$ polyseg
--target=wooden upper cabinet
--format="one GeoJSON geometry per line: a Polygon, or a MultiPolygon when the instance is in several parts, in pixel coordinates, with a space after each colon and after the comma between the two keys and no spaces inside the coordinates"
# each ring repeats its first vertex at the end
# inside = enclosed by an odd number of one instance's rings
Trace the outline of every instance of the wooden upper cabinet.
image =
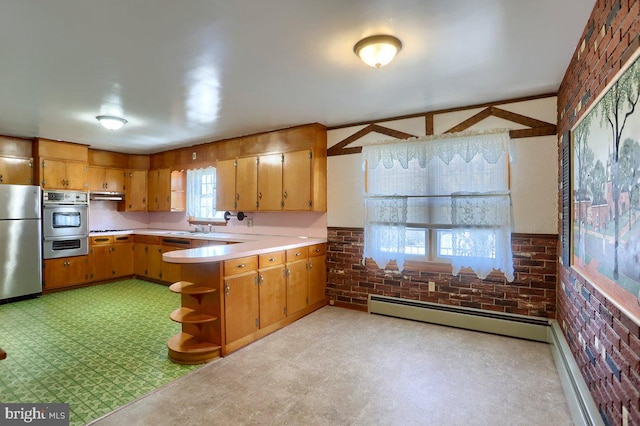
{"type": "Polygon", "coordinates": [[[216,211],[232,211],[236,210],[235,189],[235,185],[236,159],[230,159],[226,160],[216,160],[216,211]]]}
{"type": "Polygon", "coordinates": [[[313,206],[312,197],[312,150],[304,150],[294,152],[284,153],[283,168],[283,209],[287,211],[311,211],[313,206]]]}
{"type": "Polygon", "coordinates": [[[276,211],[282,209],[282,196],[283,154],[277,153],[278,154],[262,155],[258,157],[258,211],[276,211]]]}
{"type": "Polygon", "coordinates": [[[93,166],[89,166],[88,173],[89,187],[90,191],[103,192],[105,191],[110,192],[123,192],[125,185],[125,171],[126,170],[93,166]]]}
{"type": "Polygon", "coordinates": [[[0,184],[18,184],[29,185],[33,183],[33,162],[31,158],[22,158],[4,157],[0,156],[0,184]]]}
{"type": "Polygon", "coordinates": [[[42,188],[55,189],[84,190],[88,190],[88,167],[87,163],[81,162],[69,161],[53,159],[42,159],[40,162],[40,168],[41,184],[42,188]]]}
{"type": "Polygon", "coordinates": [[[118,202],[118,211],[147,211],[147,181],[148,177],[147,170],[128,170],[125,174],[125,200],[118,202]]]}
{"type": "Polygon", "coordinates": [[[170,211],[171,204],[170,193],[171,176],[170,169],[164,169],[150,170],[148,174],[148,211],[170,211]]]}
{"type": "Polygon", "coordinates": [[[170,211],[186,211],[186,173],[183,169],[182,171],[175,170],[170,172],[170,190],[171,194],[170,203],[170,211]]]}
{"type": "Polygon", "coordinates": [[[37,175],[37,180],[43,188],[81,190],[85,191],[89,189],[88,174],[88,147],[85,145],[50,140],[39,138],[33,143],[33,154],[39,166],[34,171],[37,175]]]}
{"type": "Polygon", "coordinates": [[[258,178],[257,156],[250,157],[238,158],[236,161],[236,211],[255,211],[258,206],[257,194],[258,178]]]}

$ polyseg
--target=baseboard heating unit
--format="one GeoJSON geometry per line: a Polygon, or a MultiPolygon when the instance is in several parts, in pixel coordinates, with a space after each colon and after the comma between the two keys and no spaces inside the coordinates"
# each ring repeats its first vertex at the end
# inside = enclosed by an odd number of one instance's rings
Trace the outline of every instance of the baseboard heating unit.
{"type": "Polygon", "coordinates": [[[550,344],[554,360],[573,420],[578,425],[603,425],[596,405],[581,374],[557,321],[545,318],[533,317],[454,306],[442,305],[426,302],[396,298],[387,296],[369,295],[368,306],[369,313],[442,325],[537,341],[550,344]]]}
{"type": "Polygon", "coordinates": [[[403,299],[387,296],[369,295],[368,308],[369,313],[379,314],[389,316],[478,331],[543,342],[547,343],[549,322],[546,318],[531,317],[520,315],[488,311],[478,309],[436,304],[427,302],[403,299]]]}

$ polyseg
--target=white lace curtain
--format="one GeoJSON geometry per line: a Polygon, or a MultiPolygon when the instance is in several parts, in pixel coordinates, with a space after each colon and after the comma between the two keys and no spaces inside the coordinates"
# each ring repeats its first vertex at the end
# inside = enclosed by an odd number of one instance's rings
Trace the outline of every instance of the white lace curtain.
{"type": "Polygon", "coordinates": [[[463,266],[472,268],[480,278],[484,278],[494,269],[502,270],[508,280],[513,281],[513,264],[510,239],[511,215],[507,165],[510,141],[507,131],[496,132],[455,134],[425,137],[406,141],[396,141],[364,146],[362,153],[367,166],[367,190],[365,194],[365,237],[364,256],[374,259],[381,268],[394,259],[401,271],[407,256],[407,226],[438,229],[438,226],[451,230],[453,247],[451,259],[455,276],[463,266]]]}
{"type": "Polygon", "coordinates": [[[193,218],[204,219],[208,219],[213,218],[216,212],[215,198],[216,176],[214,166],[200,169],[191,169],[187,170],[187,186],[186,197],[187,215],[193,218]]]}

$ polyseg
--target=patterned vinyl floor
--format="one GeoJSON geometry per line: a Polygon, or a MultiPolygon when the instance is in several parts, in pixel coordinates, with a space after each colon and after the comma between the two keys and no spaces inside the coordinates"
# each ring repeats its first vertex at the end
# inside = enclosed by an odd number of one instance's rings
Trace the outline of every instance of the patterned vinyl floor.
{"type": "Polygon", "coordinates": [[[177,365],[167,359],[166,341],[180,330],[180,325],[169,320],[169,313],[180,306],[180,297],[163,286],[139,280],[132,279],[102,285],[44,295],[40,298],[0,305],[0,345],[7,353],[7,359],[0,361],[0,402],[42,403],[61,402],[70,404],[70,425],[82,425],[101,416],[199,367],[177,365]]]}

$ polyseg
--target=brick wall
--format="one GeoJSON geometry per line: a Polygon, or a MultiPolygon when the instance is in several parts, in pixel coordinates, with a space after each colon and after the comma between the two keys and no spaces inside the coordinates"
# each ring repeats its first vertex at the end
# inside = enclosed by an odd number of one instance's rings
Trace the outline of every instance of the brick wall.
{"type": "Polygon", "coordinates": [[[501,273],[492,273],[483,281],[471,272],[463,272],[456,276],[451,275],[451,266],[441,265],[430,266],[416,262],[406,262],[404,271],[400,273],[395,266],[390,266],[385,270],[379,269],[373,261],[368,260],[366,265],[362,265],[363,241],[363,228],[329,228],[327,257],[328,273],[327,296],[339,305],[359,309],[366,309],[368,294],[377,294],[436,303],[527,315],[554,318],[556,313],[557,253],[557,235],[513,235],[512,248],[514,255],[515,280],[509,284],[501,273]],[[429,281],[435,282],[435,291],[429,291],[429,281]]]}
{"type": "MultiPolygon", "coordinates": [[[[573,270],[560,266],[560,287],[558,293],[558,317],[577,363],[606,424],[623,424],[623,407],[628,412],[629,424],[640,425],[640,331],[638,325],[622,313],[608,300],[573,270]]],[[[640,46],[640,2],[636,0],[597,0],[596,4],[565,75],[558,94],[558,133],[562,134],[573,126],[626,62],[640,46]]],[[[559,182],[562,174],[560,169],[559,182]]]]}

